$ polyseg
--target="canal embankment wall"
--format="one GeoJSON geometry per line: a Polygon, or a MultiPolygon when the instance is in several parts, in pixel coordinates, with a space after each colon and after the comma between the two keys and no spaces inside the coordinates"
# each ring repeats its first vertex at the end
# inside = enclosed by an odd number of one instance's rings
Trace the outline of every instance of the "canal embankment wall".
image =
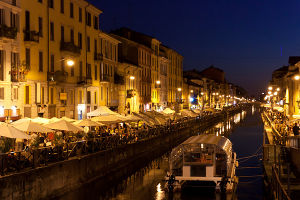
{"type": "Polygon", "coordinates": [[[73,158],[67,160],[54,163],[45,166],[16,173],[10,175],[2,176],[0,179],[0,199],[20,200],[35,199],[50,199],[60,195],[68,191],[73,190],[90,181],[107,176],[111,173],[118,173],[119,170],[126,169],[126,166],[135,161],[143,159],[147,160],[154,155],[164,152],[179,144],[192,135],[198,132],[200,132],[222,121],[228,117],[242,110],[240,108],[233,111],[220,113],[206,121],[195,121],[188,125],[190,126],[183,127],[170,133],[162,134],[156,137],[142,141],[95,153],[73,158]]]}

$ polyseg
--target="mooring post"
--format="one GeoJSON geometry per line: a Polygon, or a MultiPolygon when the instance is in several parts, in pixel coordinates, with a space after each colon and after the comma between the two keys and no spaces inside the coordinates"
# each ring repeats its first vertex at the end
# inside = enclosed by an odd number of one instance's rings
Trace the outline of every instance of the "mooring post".
{"type": "Polygon", "coordinates": [[[288,180],[288,184],[287,189],[288,195],[290,198],[290,163],[287,163],[287,164],[288,178],[287,176],[288,180]]]}

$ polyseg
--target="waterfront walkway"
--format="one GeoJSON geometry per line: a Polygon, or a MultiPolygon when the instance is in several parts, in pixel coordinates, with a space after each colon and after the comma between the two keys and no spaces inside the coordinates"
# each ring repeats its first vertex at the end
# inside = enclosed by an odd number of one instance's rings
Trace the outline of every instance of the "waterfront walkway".
{"type": "MultiPolygon", "coordinates": [[[[220,120],[227,116],[228,112],[223,111],[213,114],[202,116],[187,118],[181,120],[175,123],[171,123],[150,128],[138,130],[135,134],[119,135],[100,135],[96,136],[94,135],[84,140],[73,142],[68,142],[61,145],[57,145],[48,147],[35,148],[31,148],[25,151],[13,152],[2,154],[0,154],[0,172],[1,176],[28,169],[31,169],[47,165],[53,163],[69,159],[76,157],[116,148],[141,142],[157,137],[175,133],[178,132],[189,129],[193,130],[194,127],[204,127],[209,126],[212,122],[214,123],[218,120],[220,120]]],[[[234,110],[239,110],[242,108],[238,107],[234,110]]]]}
{"type": "MultiPolygon", "coordinates": [[[[295,169],[290,154],[291,148],[287,144],[289,143],[289,139],[295,137],[292,132],[290,127],[290,123],[286,121],[276,120],[279,114],[274,113],[270,110],[262,112],[262,118],[264,122],[265,129],[264,138],[264,155],[263,160],[265,176],[267,183],[272,189],[272,197],[276,199],[300,199],[300,178],[294,175],[295,169]]],[[[288,120],[285,117],[284,120],[288,120]]]]}

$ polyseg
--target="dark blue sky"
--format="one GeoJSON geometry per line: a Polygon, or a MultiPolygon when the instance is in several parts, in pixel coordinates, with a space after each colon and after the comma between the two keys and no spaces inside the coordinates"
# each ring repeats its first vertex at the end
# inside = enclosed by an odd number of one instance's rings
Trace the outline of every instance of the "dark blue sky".
{"type": "Polygon", "coordinates": [[[213,64],[215,66],[224,70],[227,80],[236,84],[240,85],[253,94],[265,88],[273,70],[287,64],[289,55],[300,55],[300,1],[267,0],[154,0],[88,0],[103,11],[100,18],[100,28],[105,31],[109,31],[120,27],[125,26],[137,31],[153,36],[168,46],[176,50],[184,56],[184,70],[195,68],[201,70],[213,64]]]}

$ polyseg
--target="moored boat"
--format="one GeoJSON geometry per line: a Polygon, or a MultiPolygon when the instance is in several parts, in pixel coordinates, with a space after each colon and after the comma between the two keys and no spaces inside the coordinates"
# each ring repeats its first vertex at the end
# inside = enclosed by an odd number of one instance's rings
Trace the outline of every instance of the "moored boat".
{"type": "Polygon", "coordinates": [[[235,191],[238,180],[235,173],[236,167],[238,166],[238,162],[236,158],[236,153],[233,152],[232,148],[232,144],[230,140],[222,136],[218,136],[211,134],[207,135],[200,135],[191,137],[175,148],[172,151],[169,158],[169,171],[166,177],[166,188],[170,191],[174,191],[179,190],[183,187],[187,186],[198,187],[214,187],[216,191],[229,192],[235,191]]]}

